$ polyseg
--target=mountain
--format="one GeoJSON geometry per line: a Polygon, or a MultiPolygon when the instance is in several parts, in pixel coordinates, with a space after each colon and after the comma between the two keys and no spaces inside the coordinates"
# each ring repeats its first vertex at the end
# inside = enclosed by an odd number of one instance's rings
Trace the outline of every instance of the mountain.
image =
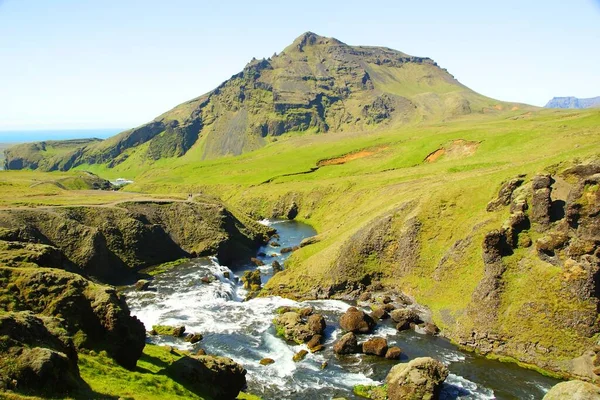
{"type": "Polygon", "coordinates": [[[6,169],[37,168],[48,171],[65,170],[84,164],[105,164],[112,168],[134,154],[145,161],[181,156],[191,151],[193,159],[209,159],[229,155],[237,155],[260,148],[284,134],[294,132],[323,133],[341,131],[369,131],[378,128],[447,120],[471,113],[498,113],[504,110],[517,109],[522,105],[503,103],[480,95],[461,84],[452,75],[429,58],[412,56],[389,48],[348,45],[336,39],[323,37],[307,31],[280,53],[263,60],[253,59],[243,70],[208,93],[180,105],[144,125],[121,133],[104,141],[86,144],[59,155],[31,151],[31,145],[16,146],[6,152],[6,169]]]}
{"type": "Polygon", "coordinates": [[[548,102],[545,106],[547,108],[579,109],[589,108],[600,107],[600,96],[596,97],[583,99],[574,97],[555,97],[548,102]]]}

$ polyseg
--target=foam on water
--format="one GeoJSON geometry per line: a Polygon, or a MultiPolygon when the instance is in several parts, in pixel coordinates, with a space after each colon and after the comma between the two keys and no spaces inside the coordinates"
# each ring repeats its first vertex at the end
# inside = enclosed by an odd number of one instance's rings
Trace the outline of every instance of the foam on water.
{"type": "Polygon", "coordinates": [[[443,385],[440,397],[442,400],[449,399],[447,400],[456,399],[468,399],[481,400],[494,399],[496,398],[492,390],[478,385],[463,377],[450,373],[443,385]]]}

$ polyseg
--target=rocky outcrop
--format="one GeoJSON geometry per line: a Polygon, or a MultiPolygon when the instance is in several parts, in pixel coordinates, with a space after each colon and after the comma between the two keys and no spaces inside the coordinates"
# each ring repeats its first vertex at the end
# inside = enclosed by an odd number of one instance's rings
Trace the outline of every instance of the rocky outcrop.
{"type": "Polygon", "coordinates": [[[86,386],[80,376],[77,364],[78,357],[72,341],[66,334],[59,320],[54,318],[36,316],[29,312],[0,312],[0,390],[16,390],[43,395],[64,395],[86,386]]]}
{"type": "Polygon", "coordinates": [[[600,400],[600,387],[591,383],[575,380],[574,381],[562,382],[552,387],[550,391],[547,392],[543,399],[544,400],[563,400],[567,399],[572,400],[600,400]]]}
{"type": "Polygon", "coordinates": [[[533,195],[532,200],[531,221],[540,225],[542,230],[550,224],[550,210],[552,201],[551,196],[552,189],[551,186],[554,181],[550,175],[539,175],[533,178],[532,185],[533,195]]]}
{"type": "MultiPolygon", "coordinates": [[[[48,246],[48,256],[28,257],[28,261],[43,267],[57,267],[78,272],[111,284],[131,283],[134,278],[133,272],[137,269],[185,257],[216,254],[223,263],[231,262],[235,258],[253,254],[258,245],[265,242],[272,230],[247,220],[243,222],[219,204],[182,202],[148,203],[131,202],[113,208],[81,207],[29,210],[14,210],[0,211],[0,246],[23,246],[27,245],[48,246]]],[[[15,261],[6,265],[20,266],[24,257],[14,257],[15,261]]]]}
{"type": "Polygon", "coordinates": [[[510,203],[510,216],[502,228],[488,232],[483,241],[482,250],[484,274],[472,296],[472,302],[457,329],[459,343],[485,354],[493,353],[511,357],[569,376],[576,376],[592,380],[600,379],[593,360],[596,353],[595,335],[600,332],[597,320],[600,294],[598,290],[600,279],[600,232],[598,216],[600,209],[600,195],[598,189],[600,185],[600,163],[573,166],[553,175],[541,174],[513,192],[510,203]],[[508,279],[516,273],[525,276],[548,273],[548,280],[540,281],[523,295],[533,300],[522,303],[518,300],[507,309],[502,307],[507,300],[507,285],[516,285],[508,279]],[[572,336],[568,346],[557,346],[556,342],[567,333],[572,336]],[[515,332],[516,323],[524,319],[529,327],[515,332]],[[545,290],[554,301],[549,301],[535,294],[545,290]],[[544,335],[553,340],[540,340],[536,329],[544,331],[544,335]],[[468,331],[462,323],[470,320],[472,325],[468,331]],[[518,256],[517,260],[506,261],[514,252],[518,256]],[[497,312],[505,310],[502,316],[497,312]],[[531,233],[531,228],[538,232],[531,233]]]}
{"type": "Polygon", "coordinates": [[[448,368],[438,361],[428,357],[414,359],[407,363],[397,364],[391,369],[386,378],[386,382],[388,389],[388,400],[401,400],[414,399],[431,400],[439,398],[439,394],[441,385],[449,374],[448,368]]]}
{"type": "Polygon", "coordinates": [[[246,370],[241,366],[229,358],[212,356],[184,356],[165,369],[165,373],[177,381],[190,386],[196,393],[207,393],[216,400],[226,400],[235,399],[239,393],[246,385],[246,370]]]}
{"type": "Polygon", "coordinates": [[[66,334],[74,339],[75,346],[79,349],[104,350],[121,365],[129,369],[134,369],[145,345],[145,330],[143,324],[136,318],[131,316],[128,308],[123,298],[119,296],[114,288],[96,284],[76,274],[54,269],[26,268],[0,268],[0,280],[6,284],[0,289],[1,306],[16,311],[29,310],[39,315],[61,317],[66,334]]]}
{"type": "Polygon", "coordinates": [[[524,180],[524,176],[520,176],[510,180],[502,185],[501,189],[499,191],[497,198],[488,203],[486,210],[491,212],[499,209],[504,206],[508,206],[511,202],[512,196],[515,190],[523,184],[524,180]]]}

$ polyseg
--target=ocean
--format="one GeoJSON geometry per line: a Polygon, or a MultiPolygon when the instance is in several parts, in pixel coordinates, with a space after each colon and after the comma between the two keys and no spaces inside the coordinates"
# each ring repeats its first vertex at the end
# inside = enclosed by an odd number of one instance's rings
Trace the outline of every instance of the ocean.
{"type": "Polygon", "coordinates": [[[51,140],[60,140],[73,139],[94,138],[105,139],[125,130],[125,129],[112,128],[112,129],[104,128],[106,129],[74,129],[52,130],[8,130],[4,131],[0,130],[0,143],[18,143],[51,140]]]}

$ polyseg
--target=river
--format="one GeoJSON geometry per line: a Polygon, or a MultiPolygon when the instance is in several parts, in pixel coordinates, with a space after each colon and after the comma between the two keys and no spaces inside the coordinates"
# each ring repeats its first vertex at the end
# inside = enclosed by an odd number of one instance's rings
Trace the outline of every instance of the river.
{"type": "MultiPolygon", "coordinates": [[[[149,291],[126,290],[127,301],[132,311],[145,325],[148,331],[154,324],[185,325],[187,332],[201,333],[205,336],[202,341],[193,345],[176,338],[154,336],[149,339],[152,343],[169,345],[188,350],[205,349],[208,354],[228,356],[247,368],[248,392],[259,395],[264,399],[331,399],[337,397],[360,399],[351,392],[355,384],[382,384],[390,368],[397,362],[367,355],[335,356],[331,346],[342,333],[338,325],[339,317],[350,305],[342,301],[334,300],[307,301],[300,303],[278,297],[269,297],[243,301],[247,293],[237,279],[245,270],[257,268],[250,265],[229,268],[219,264],[216,258],[199,258],[183,264],[155,277],[149,291]],[[303,361],[295,363],[292,359],[293,355],[307,346],[291,344],[276,336],[272,323],[277,307],[284,306],[302,307],[311,305],[326,318],[325,351],[308,355],[303,361]],[[258,361],[266,357],[272,358],[276,362],[264,367],[258,361]],[[203,283],[203,276],[212,279],[212,283],[203,283]],[[327,368],[321,369],[323,362],[328,362],[327,368]]],[[[448,366],[450,373],[442,389],[441,399],[539,399],[558,381],[514,365],[486,359],[477,355],[463,352],[443,338],[429,336],[412,331],[397,332],[389,320],[380,322],[372,335],[360,335],[360,341],[374,335],[387,338],[389,346],[399,346],[403,352],[401,363],[422,355],[438,359],[448,366]]],[[[260,222],[274,226],[278,230],[280,247],[265,246],[258,250],[266,256],[259,256],[267,265],[260,267],[264,283],[272,276],[271,261],[276,260],[283,264],[289,254],[279,254],[281,248],[298,245],[303,238],[312,236],[317,233],[308,225],[293,221],[265,221],[260,222]]]]}

